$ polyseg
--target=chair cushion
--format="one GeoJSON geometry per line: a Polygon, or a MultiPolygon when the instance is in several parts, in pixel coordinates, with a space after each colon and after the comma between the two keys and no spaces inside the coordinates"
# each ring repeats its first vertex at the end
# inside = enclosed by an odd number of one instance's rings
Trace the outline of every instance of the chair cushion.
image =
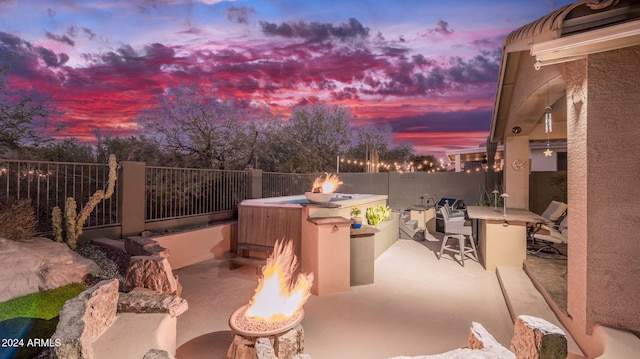
{"type": "Polygon", "coordinates": [[[552,201],[546,209],[541,215],[542,216],[553,222],[557,221],[567,210],[567,204],[563,202],[556,201],[552,201]]]}

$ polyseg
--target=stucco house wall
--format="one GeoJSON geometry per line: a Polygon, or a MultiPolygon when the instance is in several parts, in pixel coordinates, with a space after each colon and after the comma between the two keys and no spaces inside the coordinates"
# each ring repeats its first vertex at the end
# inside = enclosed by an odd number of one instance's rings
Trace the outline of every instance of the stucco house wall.
{"type": "MultiPolygon", "coordinates": [[[[568,310],[572,326],[589,335],[597,324],[640,331],[640,256],[640,242],[637,238],[637,226],[640,221],[640,204],[636,200],[640,195],[640,188],[637,184],[640,172],[636,160],[640,155],[640,127],[638,123],[640,107],[640,45],[591,55],[585,60],[574,61],[560,66],[567,84],[568,170],[569,240],[568,247],[568,310]]],[[[598,348],[587,348],[585,352],[596,353],[598,348]]],[[[583,340],[582,345],[590,345],[590,340],[583,340]]]]}

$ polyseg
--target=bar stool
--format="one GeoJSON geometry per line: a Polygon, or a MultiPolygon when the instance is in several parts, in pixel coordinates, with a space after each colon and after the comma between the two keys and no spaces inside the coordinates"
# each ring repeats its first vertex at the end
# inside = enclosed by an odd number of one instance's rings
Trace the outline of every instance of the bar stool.
{"type": "Polygon", "coordinates": [[[441,209],[444,223],[444,229],[445,235],[437,258],[440,259],[444,251],[447,250],[460,253],[461,259],[461,264],[464,268],[464,259],[467,253],[473,253],[475,257],[474,260],[478,262],[478,257],[476,249],[475,241],[472,234],[472,227],[464,225],[465,221],[465,217],[450,217],[450,216],[447,210],[441,209]],[[447,242],[452,239],[458,239],[458,246],[457,250],[447,245],[447,242]],[[467,247],[465,242],[468,235],[471,247],[467,247]]]}

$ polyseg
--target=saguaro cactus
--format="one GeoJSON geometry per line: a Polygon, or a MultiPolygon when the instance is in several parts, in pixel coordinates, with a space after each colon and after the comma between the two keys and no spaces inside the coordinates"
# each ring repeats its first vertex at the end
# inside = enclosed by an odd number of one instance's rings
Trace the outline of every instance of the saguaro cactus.
{"type": "MultiPolygon", "coordinates": [[[[110,198],[113,194],[117,177],[117,164],[115,155],[109,154],[109,174],[106,192],[102,190],[96,191],[78,214],[76,213],[77,205],[75,199],[71,197],[67,198],[65,202],[65,209],[64,213],[66,236],[66,241],[70,248],[75,249],[79,238],[83,231],[83,226],[92,211],[102,200],[110,198]]],[[[62,224],[61,211],[59,207],[54,207],[52,212],[53,230],[55,238],[58,242],[62,242],[62,224]]]]}

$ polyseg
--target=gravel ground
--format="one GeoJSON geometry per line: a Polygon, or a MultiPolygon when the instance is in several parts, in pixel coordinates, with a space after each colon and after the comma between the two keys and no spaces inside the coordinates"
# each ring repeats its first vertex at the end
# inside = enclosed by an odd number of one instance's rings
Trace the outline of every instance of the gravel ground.
{"type": "Polygon", "coordinates": [[[128,254],[116,248],[106,247],[89,243],[85,243],[78,246],[76,250],[79,255],[92,260],[101,268],[101,272],[95,276],[89,275],[85,282],[86,286],[91,286],[102,280],[109,279],[118,279],[122,287],[129,263],[129,258],[128,254]]]}

